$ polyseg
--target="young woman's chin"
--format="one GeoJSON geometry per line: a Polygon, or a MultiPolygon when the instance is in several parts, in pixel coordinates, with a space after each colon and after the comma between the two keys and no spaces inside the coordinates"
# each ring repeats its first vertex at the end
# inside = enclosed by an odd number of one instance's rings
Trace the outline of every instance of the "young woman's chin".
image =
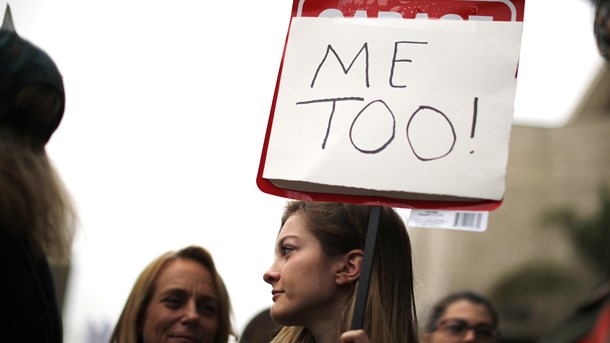
{"type": "Polygon", "coordinates": [[[280,325],[285,326],[297,326],[301,325],[300,321],[296,320],[293,312],[287,309],[282,307],[281,305],[276,303],[272,305],[270,311],[270,315],[273,321],[280,325]]]}

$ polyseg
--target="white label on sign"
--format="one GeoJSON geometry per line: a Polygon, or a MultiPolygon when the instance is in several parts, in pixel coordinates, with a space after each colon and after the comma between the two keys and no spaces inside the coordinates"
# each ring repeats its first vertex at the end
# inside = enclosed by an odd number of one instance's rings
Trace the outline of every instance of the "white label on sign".
{"type": "Polygon", "coordinates": [[[428,210],[411,210],[407,225],[410,227],[437,228],[481,232],[486,232],[489,213],[484,211],[450,211],[428,210]]]}

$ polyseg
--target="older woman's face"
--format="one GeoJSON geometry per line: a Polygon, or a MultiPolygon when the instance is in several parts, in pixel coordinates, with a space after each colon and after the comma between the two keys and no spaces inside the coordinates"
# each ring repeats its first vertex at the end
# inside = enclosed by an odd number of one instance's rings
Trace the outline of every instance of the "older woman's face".
{"type": "Polygon", "coordinates": [[[189,259],[176,259],[163,268],[157,278],[154,292],[150,302],[146,309],[142,329],[143,343],[213,343],[219,326],[218,311],[218,299],[216,295],[214,280],[209,270],[197,262],[189,259]]]}

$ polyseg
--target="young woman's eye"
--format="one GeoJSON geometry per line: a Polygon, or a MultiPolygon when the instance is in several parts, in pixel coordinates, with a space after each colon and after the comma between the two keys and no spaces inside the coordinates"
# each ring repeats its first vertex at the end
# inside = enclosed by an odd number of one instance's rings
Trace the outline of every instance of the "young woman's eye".
{"type": "Polygon", "coordinates": [[[280,248],[280,252],[282,256],[284,256],[288,254],[294,250],[292,247],[288,246],[281,246],[280,248]]]}

